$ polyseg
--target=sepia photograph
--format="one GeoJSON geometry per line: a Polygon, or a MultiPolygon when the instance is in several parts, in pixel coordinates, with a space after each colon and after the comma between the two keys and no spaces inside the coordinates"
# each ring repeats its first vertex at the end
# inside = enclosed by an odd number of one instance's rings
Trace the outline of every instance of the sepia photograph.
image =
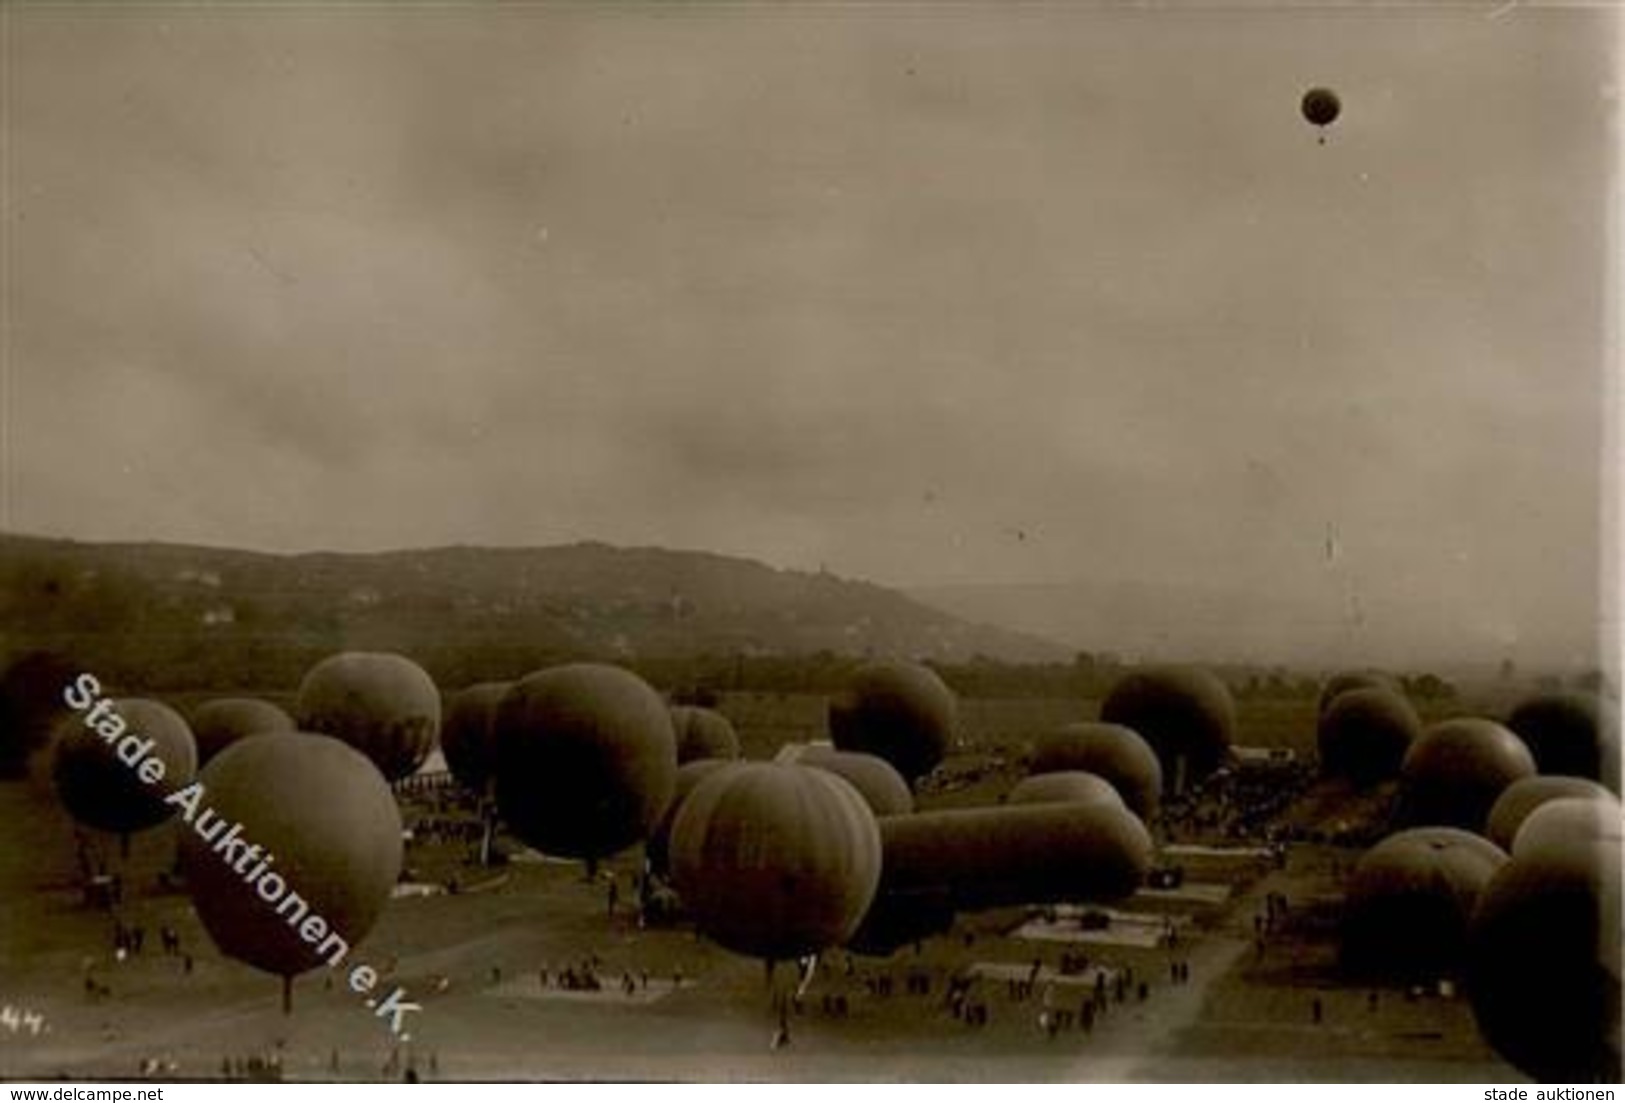
{"type": "Polygon", "coordinates": [[[1621,1075],[1620,436],[1621,4],[1500,1],[614,0],[492,2],[0,0],[0,1080],[16,1085],[216,1086],[605,1084],[1425,1084],[1583,1087],[1555,1099],[1612,1099],[1621,1075]]]}

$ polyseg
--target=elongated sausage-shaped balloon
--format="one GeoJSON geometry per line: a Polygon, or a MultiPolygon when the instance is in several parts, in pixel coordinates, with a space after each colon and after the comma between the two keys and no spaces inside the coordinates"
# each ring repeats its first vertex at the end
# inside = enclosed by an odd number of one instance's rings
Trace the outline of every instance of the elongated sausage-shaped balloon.
{"type": "Polygon", "coordinates": [[[1132,894],[1141,884],[1152,860],[1153,843],[1143,823],[1124,807],[1099,800],[1087,802],[1050,803],[947,810],[881,818],[880,827],[884,859],[881,895],[944,896],[956,911],[1009,905],[1116,900],[1132,894]]]}

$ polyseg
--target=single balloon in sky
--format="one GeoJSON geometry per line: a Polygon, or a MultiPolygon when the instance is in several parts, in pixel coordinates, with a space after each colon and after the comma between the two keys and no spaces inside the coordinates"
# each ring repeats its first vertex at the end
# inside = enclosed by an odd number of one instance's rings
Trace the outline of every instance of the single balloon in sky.
{"type": "Polygon", "coordinates": [[[1336,121],[1342,111],[1339,97],[1330,88],[1316,87],[1305,92],[1301,104],[1301,111],[1306,120],[1323,131],[1319,139],[1321,144],[1325,143],[1324,129],[1336,121]]]}

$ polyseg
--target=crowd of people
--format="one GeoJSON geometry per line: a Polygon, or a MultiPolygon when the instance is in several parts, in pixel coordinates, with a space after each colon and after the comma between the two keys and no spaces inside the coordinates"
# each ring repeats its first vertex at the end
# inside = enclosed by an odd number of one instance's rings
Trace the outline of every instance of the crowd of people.
{"type": "Polygon", "coordinates": [[[1316,778],[1313,769],[1305,763],[1296,762],[1264,769],[1226,769],[1176,795],[1165,798],[1159,818],[1167,839],[1188,841],[1276,843],[1288,840],[1288,833],[1278,821],[1284,812],[1311,788],[1316,778]]]}

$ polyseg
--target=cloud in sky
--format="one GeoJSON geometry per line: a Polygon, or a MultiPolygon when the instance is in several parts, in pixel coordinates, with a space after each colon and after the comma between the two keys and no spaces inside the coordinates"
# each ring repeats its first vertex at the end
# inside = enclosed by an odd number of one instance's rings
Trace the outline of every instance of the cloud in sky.
{"type": "Polygon", "coordinates": [[[288,550],[599,539],[698,547],[900,583],[1111,577],[1205,583],[1312,603],[1332,595],[1321,552],[1330,522],[1378,608],[1519,633],[1585,632],[1595,616],[1607,293],[1604,225],[1612,150],[1615,15],[1605,10],[1092,10],[1062,6],[699,7],[9,9],[5,224],[8,304],[5,527],[94,538],[171,539],[288,550]],[[1346,111],[1322,147],[1296,113],[1299,94],[1314,82],[1337,87],[1346,111]]]}

